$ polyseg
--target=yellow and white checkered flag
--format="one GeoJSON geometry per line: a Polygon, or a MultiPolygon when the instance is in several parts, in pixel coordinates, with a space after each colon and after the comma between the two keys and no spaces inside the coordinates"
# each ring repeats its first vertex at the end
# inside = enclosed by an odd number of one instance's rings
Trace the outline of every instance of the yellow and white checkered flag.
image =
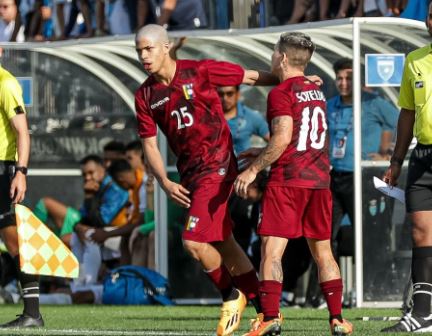
{"type": "Polygon", "coordinates": [[[54,233],[33,214],[31,210],[24,206],[17,204],[15,210],[17,225],[19,246],[20,262],[21,271],[28,274],[33,274],[53,276],[73,278],[77,278],[79,274],[79,263],[74,255],[54,233]]]}

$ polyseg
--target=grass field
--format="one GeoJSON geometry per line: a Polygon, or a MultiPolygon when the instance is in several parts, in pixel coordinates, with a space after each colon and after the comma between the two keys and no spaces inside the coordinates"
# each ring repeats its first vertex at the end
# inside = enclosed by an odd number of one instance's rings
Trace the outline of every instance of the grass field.
{"type": "MultiPolygon", "coordinates": [[[[219,313],[218,307],[200,306],[159,307],[153,306],[42,306],[42,312],[45,320],[46,328],[29,330],[0,330],[0,335],[99,335],[103,336],[126,335],[172,336],[183,335],[214,335],[219,313]]],[[[283,335],[295,336],[306,335],[329,335],[326,310],[300,309],[283,309],[282,312],[284,316],[283,335]]],[[[378,332],[382,327],[390,325],[395,322],[371,321],[362,321],[361,318],[365,316],[373,317],[392,316],[400,316],[400,311],[393,309],[352,309],[344,311],[344,316],[355,324],[355,335],[391,335],[378,332]]],[[[1,323],[13,318],[19,311],[20,307],[16,306],[2,305],[0,309],[1,313],[1,323]]],[[[242,321],[241,328],[235,335],[241,335],[248,329],[248,319],[254,317],[254,311],[249,308],[245,313],[242,321]]]]}

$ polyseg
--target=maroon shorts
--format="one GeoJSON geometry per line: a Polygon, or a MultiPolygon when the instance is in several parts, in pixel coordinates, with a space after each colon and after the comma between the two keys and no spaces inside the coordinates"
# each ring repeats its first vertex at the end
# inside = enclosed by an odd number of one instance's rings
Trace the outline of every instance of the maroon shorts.
{"type": "Polygon", "coordinates": [[[190,240],[198,242],[210,242],[226,240],[232,233],[232,222],[228,208],[228,200],[232,191],[233,181],[211,184],[201,184],[196,187],[191,196],[191,206],[188,210],[188,214],[182,236],[183,240],[190,240]]]}
{"type": "Polygon", "coordinates": [[[291,239],[303,236],[307,238],[322,240],[330,239],[331,234],[332,201],[330,189],[312,189],[284,186],[268,186],[264,192],[262,210],[262,217],[258,227],[258,234],[265,236],[273,236],[291,239]]]}

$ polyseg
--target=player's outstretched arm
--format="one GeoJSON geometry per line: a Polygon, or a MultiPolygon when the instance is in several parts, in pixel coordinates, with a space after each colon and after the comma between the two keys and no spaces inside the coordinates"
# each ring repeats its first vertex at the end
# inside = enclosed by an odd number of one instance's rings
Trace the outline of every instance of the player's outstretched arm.
{"type": "Polygon", "coordinates": [[[189,208],[191,202],[189,196],[189,191],[181,185],[176,183],[169,180],[164,166],[162,157],[157,145],[156,136],[142,139],[143,150],[144,152],[144,156],[148,163],[153,174],[158,181],[161,187],[172,200],[179,205],[186,208],[189,208]]]}
{"type": "Polygon", "coordinates": [[[242,84],[252,85],[265,86],[270,86],[279,84],[280,82],[279,78],[271,73],[267,71],[253,70],[245,70],[242,84]]]}
{"type": "MultiPolygon", "coordinates": [[[[278,77],[267,71],[253,70],[245,70],[242,84],[252,85],[265,86],[271,86],[276,85],[280,83],[280,79],[278,77]]],[[[310,75],[305,77],[319,86],[323,85],[323,79],[316,75],[310,75]]]]}
{"type": "Polygon", "coordinates": [[[289,116],[280,116],[274,118],[271,125],[272,133],[269,143],[262,151],[258,157],[254,161],[245,171],[238,175],[237,179],[235,180],[234,187],[237,194],[246,199],[248,186],[255,180],[257,174],[277,160],[285,150],[291,141],[293,126],[293,119],[289,116]]]}

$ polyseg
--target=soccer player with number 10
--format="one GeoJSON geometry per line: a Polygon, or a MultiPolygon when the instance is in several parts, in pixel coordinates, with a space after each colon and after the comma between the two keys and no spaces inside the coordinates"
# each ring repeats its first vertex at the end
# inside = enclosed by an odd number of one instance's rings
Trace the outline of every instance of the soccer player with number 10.
{"type": "Polygon", "coordinates": [[[313,54],[315,47],[309,36],[302,33],[283,33],[275,46],[272,58],[272,71],[280,80],[280,84],[271,90],[268,97],[267,119],[271,128],[271,139],[264,149],[251,149],[239,157],[254,160],[247,169],[237,177],[234,186],[237,193],[244,198],[247,194],[247,188],[253,182],[260,171],[271,165],[270,177],[263,196],[262,215],[258,228],[258,232],[262,238],[259,295],[263,313],[254,322],[248,336],[281,335],[282,317],[279,312],[279,302],[282,289],[283,274],[281,260],[289,239],[293,239],[302,236],[306,237],[312,255],[318,267],[320,285],[327,302],[330,315],[330,328],[332,336],[350,335],[353,329],[351,323],[343,319],[341,314],[342,282],[338,266],[334,259],[330,245],[332,206],[331,193],[329,189],[330,178],[329,173],[328,141],[326,117],[326,103],[324,95],[317,85],[304,76],[304,71],[313,54]]]}

